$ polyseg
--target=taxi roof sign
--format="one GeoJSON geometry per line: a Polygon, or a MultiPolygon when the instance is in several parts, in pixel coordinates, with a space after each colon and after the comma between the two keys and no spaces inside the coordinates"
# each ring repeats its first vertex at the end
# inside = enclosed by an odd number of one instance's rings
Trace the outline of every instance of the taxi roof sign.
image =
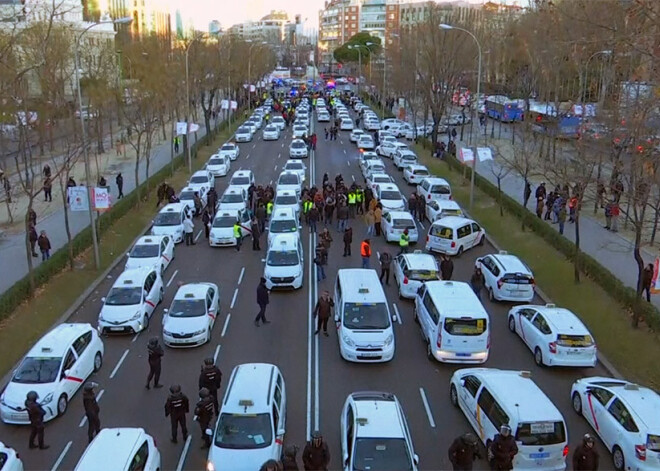
{"type": "Polygon", "coordinates": [[[184,298],[195,298],[195,295],[192,293],[185,293],[184,296],[184,298]]]}
{"type": "Polygon", "coordinates": [[[149,243],[154,241],[152,240],[154,239],[149,238],[145,238],[144,241],[145,242],[149,243]]]}
{"type": "Polygon", "coordinates": [[[500,250],[498,253],[501,255],[507,255],[508,253],[508,251],[504,250],[500,250]]]}
{"type": "Polygon", "coordinates": [[[127,285],[132,285],[133,283],[134,282],[130,279],[127,279],[122,282],[127,285]]]}
{"type": "Polygon", "coordinates": [[[531,378],[531,372],[529,371],[520,371],[520,376],[524,378],[531,378]]]}
{"type": "Polygon", "coordinates": [[[358,290],[359,293],[361,294],[365,294],[369,293],[369,289],[365,287],[360,287],[358,290]]]}
{"type": "Polygon", "coordinates": [[[250,407],[254,405],[254,402],[251,400],[245,399],[241,399],[243,400],[239,400],[239,406],[244,407],[250,407]]]}
{"type": "Polygon", "coordinates": [[[368,419],[366,418],[362,418],[358,417],[356,420],[357,424],[361,426],[366,426],[368,423],[368,419]]]}

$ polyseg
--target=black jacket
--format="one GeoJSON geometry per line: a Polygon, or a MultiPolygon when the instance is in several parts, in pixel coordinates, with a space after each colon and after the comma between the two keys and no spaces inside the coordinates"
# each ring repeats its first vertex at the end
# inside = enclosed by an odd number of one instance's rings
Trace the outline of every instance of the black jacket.
{"type": "Polygon", "coordinates": [[[208,396],[207,397],[199,400],[196,405],[194,413],[198,418],[199,423],[204,425],[208,425],[212,418],[214,414],[214,406],[212,397],[208,396]]]}
{"type": "Polygon", "coordinates": [[[148,360],[150,365],[159,365],[161,361],[161,357],[165,354],[159,343],[154,347],[148,346],[148,360]]]}
{"type": "Polygon", "coordinates": [[[330,461],[330,452],[327,444],[324,440],[319,447],[315,447],[310,441],[308,441],[303,451],[302,456],[304,467],[306,471],[326,471],[330,461]]]}
{"type": "Polygon", "coordinates": [[[482,458],[478,449],[470,444],[465,442],[462,437],[458,437],[453,442],[448,451],[449,459],[452,464],[461,469],[471,469],[473,461],[477,458],[482,458]]]}
{"type": "Polygon", "coordinates": [[[505,437],[497,433],[491,443],[490,449],[493,457],[494,470],[509,470],[513,469],[513,460],[518,451],[518,449],[513,436],[505,437]]]}
{"type": "Polygon", "coordinates": [[[89,391],[85,390],[83,392],[83,402],[85,413],[88,417],[97,417],[100,411],[96,398],[96,396],[93,390],[89,391]]]}
{"type": "Polygon", "coordinates": [[[189,412],[189,401],[187,397],[181,392],[175,394],[170,394],[167,399],[165,406],[165,417],[171,415],[175,417],[180,417],[189,412]]]}
{"type": "Polygon", "coordinates": [[[343,240],[344,242],[349,244],[352,243],[352,237],[353,233],[352,232],[352,228],[349,228],[344,231],[343,240]]]}
{"type": "Polygon", "coordinates": [[[265,283],[262,282],[258,285],[257,290],[257,302],[260,306],[269,304],[269,293],[265,283]]]}
{"type": "Polygon", "coordinates": [[[27,409],[29,419],[32,426],[43,426],[44,424],[43,419],[46,413],[44,409],[40,404],[35,401],[26,400],[25,405],[27,409]]]}
{"type": "Polygon", "coordinates": [[[451,259],[443,259],[440,263],[440,268],[443,281],[444,280],[450,280],[452,276],[454,267],[453,262],[451,259]]]}
{"type": "Polygon", "coordinates": [[[594,447],[590,448],[581,443],[574,451],[572,461],[574,471],[597,471],[599,464],[599,456],[594,447]]]}
{"type": "Polygon", "coordinates": [[[206,388],[212,392],[216,391],[220,388],[221,384],[222,374],[220,370],[214,365],[210,365],[208,366],[204,366],[201,371],[198,384],[199,389],[206,388]]]}

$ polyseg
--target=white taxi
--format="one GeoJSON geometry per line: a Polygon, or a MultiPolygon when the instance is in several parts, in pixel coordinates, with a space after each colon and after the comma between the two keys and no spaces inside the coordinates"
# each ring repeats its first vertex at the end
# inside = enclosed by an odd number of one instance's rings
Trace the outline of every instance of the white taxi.
{"type": "Polygon", "coordinates": [[[304,136],[308,136],[309,132],[308,127],[303,124],[294,124],[292,134],[293,139],[300,138],[304,136]]]}
{"type": "Polygon", "coordinates": [[[475,267],[480,267],[484,276],[485,282],[485,287],[487,290],[491,301],[527,302],[528,303],[532,301],[534,297],[534,292],[535,280],[530,268],[517,257],[509,254],[505,251],[501,251],[497,254],[491,254],[478,258],[475,262],[475,267]]]}
{"type": "Polygon", "coordinates": [[[201,191],[202,188],[206,188],[207,190],[214,186],[214,177],[210,170],[206,169],[207,170],[200,170],[193,173],[188,182],[187,188],[188,187],[195,191],[201,191]]]}
{"type": "Polygon", "coordinates": [[[247,125],[243,125],[238,128],[235,133],[235,138],[236,142],[250,142],[253,137],[253,133],[251,128],[247,125]]]}
{"type": "Polygon", "coordinates": [[[376,188],[376,195],[384,210],[393,211],[401,211],[405,210],[405,203],[401,194],[398,188],[395,184],[379,184],[376,188]]]}
{"type": "Polygon", "coordinates": [[[354,124],[352,119],[346,117],[341,119],[340,124],[340,130],[345,131],[352,131],[354,128],[354,124]]]}
{"type": "Polygon", "coordinates": [[[269,141],[278,140],[280,136],[280,127],[274,124],[268,124],[264,129],[262,133],[263,141],[269,141]]]}
{"type": "Polygon", "coordinates": [[[289,158],[308,158],[308,147],[306,143],[301,139],[294,139],[291,143],[289,147],[289,158]]]}
{"type": "Polygon", "coordinates": [[[363,151],[361,150],[359,154],[358,160],[358,164],[362,172],[363,176],[365,175],[366,169],[370,164],[376,163],[380,163],[384,168],[384,163],[375,152],[369,151],[363,151]]]}
{"type": "Polygon", "coordinates": [[[161,467],[161,456],[154,439],[141,428],[103,428],[88,446],[74,470],[75,471],[159,471],[161,467]]]}
{"type": "Polygon", "coordinates": [[[296,212],[291,208],[284,207],[282,208],[274,209],[269,222],[268,231],[268,244],[270,245],[274,237],[278,234],[298,233],[299,223],[296,212]]]}
{"type": "Polygon", "coordinates": [[[417,193],[423,197],[427,202],[431,200],[447,200],[452,199],[452,194],[450,184],[444,179],[436,177],[429,177],[420,182],[417,187],[417,193]]]}
{"type": "Polygon", "coordinates": [[[437,220],[432,223],[428,231],[426,242],[426,250],[453,255],[462,255],[464,251],[483,244],[486,236],[485,230],[475,221],[467,218],[454,216],[449,216],[437,220]]]}
{"type": "Polygon", "coordinates": [[[374,150],[375,146],[375,144],[372,136],[366,134],[362,136],[361,136],[357,142],[357,146],[359,149],[366,150],[374,150]]]}
{"type": "Polygon", "coordinates": [[[444,217],[451,216],[464,217],[464,214],[458,203],[452,200],[427,200],[425,207],[425,215],[429,222],[432,223],[444,217]]]}
{"type": "Polygon", "coordinates": [[[230,186],[238,186],[243,188],[247,192],[250,186],[254,184],[255,182],[254,176],[252,170],[238,170],[233,173],[230,182],[230,186]]]}
{"type": "Polygon", "coordinates": [[[276,115],[271,118],[271,125],[275,125],[276,126],[280,129],[280,131],[284,130],[286,126],[286,124],[283,117],[281,116],[276,115]]]}
{"type": "Polygon", "coordinates": [[[241,232],[243,237],[249,235],[250,219],[249,211],[245,209],[238,210],[218,210],[212,223],[209,235],[209,246],[214,247],[235,246],[237,242],[235,237],[233,228],[236,221],[238,220],[241,226],[241,232]]]}
{"type": "Polygon", "coordinates": [[[318,111],[317,114],[317,118],[318,122],[329,122],[330,120],[330,114],[326,111],[318,111]]]}
{"type": "Polygon", "coordinates": [[[184,219],[190,214],[188,207],[185,203],[170,203],[163,207],[156,216],[153,221],[153,225],[151,231],[151,235],[166,235],[172,238],[176,244],[183,241],[183,236],[184,232],[183,223],[184,219]]]}
{"type": "Polygon", "coordinates": [[[358,128],[356,128],[351,131],[349,138],[350,142],[357,143],[359,140],[361,136],[365,135],[365,133],[362,129],[358,128]]]}
{"type": "Polygon", "coordinates": [[[234,143],[229,142],[224,144],[219,148],[218,153],[221,156],[228,156],[232,162],[233,161],[236,160],[240,154],[240,148],[234,143]]]}
{"type": "Polygon", "coordinates": [[[277,192],[286,190],[293,191],[298,195],[302,194],[301,193],[302,187],[302,180],[300,176],[297,172],[287,171],[281,172],[277,182],[276,190],[277,192]]]}
{"type": "Polygon", "coordinates": [[[249,202],[246,190],[240,186],[235,186],[229,185],[219,200],[217,209],[220,211],[235,210],[242,210],[247,208],[249,202]]]}
{"type": "Polygon", "coordinates": [[[395,141],[386,140],[379,145],[376,149],[376,152],[380,155],[391,158],[400,150],[409,150],[408,146],[404,143],[394,140],[395,141]]]}
{"type": "Polygon", "coordinates": [[[100,369],[103,361],[104,349],[103,343],[95,329],[88,323],[65,323],[57,326],[37,341],[20,363],[0,397],[0,417],[4,423],[19,424],[30,424],[25,404],[27,393],[31,391],[37,392],[39,402],[45,410],[44,422],[64,414],[71,399],[75,393],[89,376],[100,369]]]}
{"type": "Polygon", "coordinates": [[[305,164],[301,161],[297,160],[288,160],[285,164],[282,171],[290,171],[298,173],[300,177],[302,182],[305,182],[306,178],[306,172],[307,168],[305,164]]]}
{"type": "Polygon", "coordinates": [[[152,268],[143,268],[124,271],[117,279],[110,290],[107,296],[100,299],[103,303],[98,319],[98,329],[101,334],[118,333],[137,333],[148,328],[150,319],[154,312],[156,307],[163,299],[164,286],[159,270],[152,268]]]}
{"type": "Polygon", "coordinates": [[[623,380],[606,377],[587,377],[576,381],[571,388],[571,398],[574,411],[585,418],[599,436],[607,449],[612,453],[612,467],[618,471],[628,470],[643,471],[658,470],[660,467],[660,396],[657,392],[645,387],[623,380]]]}
{"type": "Polygon", "coordinates": [[[283,208],[291,208],[299,219],[300,207],[300,200],[298,196],[295,191],[287,190],[278,190],[275,195],[274,200],[274,205],[273,210],[276,211],[283,208]]]}
{"type": "Polygon", "coordinates": [[[397,255],[393,262],[393,274],[398,286],[399,294],[400,298],[414,299],[419,288],[424,282],[441,279],[439,268],[436,258],[432,255],[423,253],[421,250],[416,250],[412,253],[397,255]]]}
{"type": "Polygon", "coordinates": [[[216,318],[219,313],[219,289],[216,284],[205,282],[182,285],[177,291],[169,308],[164,310],[162,335],[165,345],[172,347],[192,347],[201,345],[210,341],[212,331],[216,318]]]}
{"type": "Polygon", "coordinates": [[[203,186],[198,188],[188,187],[184,187],[179,193],[178,197],[180,202],[186,205],[188,209],[194,212],[195,208],[194,201],[195,194],[196,192],[201,201],[202,208],[204,208],[207,204],[209,187],[203,186]]]}
{"type": "Polygon", "coordinates": [[[289,288],[298,289],[302,287],[304,270],[304,254],[302,245],[298,232],[290,234],[281,234],[274,236],[270,242],[266,257],[266,263],[264,269],[264,277],[266,280],[266,286],[269,290],[277,288],[289,288]]]}
{"type": "Polygon", "coordinates": [[[403,177],[406,182],[411,185],[417,185],[423,178],[427,178],[431,175],[427,167],[423,165],[412,164],[405,167],[403,173],[403,177]]]}
{"type": "Polygon", "coordinates": [[[396,211],[387,211],[383,213],[381,223],[383,236],[387,242],[399,242],[401,236],[405,230],[408,230],[409,242],[414,243],[418,241],[418,232],[415,220],[409,212],[405,211],[396,211]]]}
{"type": "Polygon", "coordinates": [[[508,323],[510,331],[517,334],[534,354],[534,359],[538,366],[554,366],[595,367],[597,362],[597,349],[596,344],[590,332],[573,312],[563,308],[559,308],[552,304],[545,305],[523,305],[512,308],[508,315],[508,323]]]}
{"type": "Polygon", "coordinates": [[[401,149],[396,151],[393,155],[393,161],[396,167],[401,170],[407,166],[412,165],[418,164],[418,160],[417,156],[413,151],[405,149],[401,149]]]}
{"type": "Polygon", "coordinates": [[[419,459],[415,453],[405,414],[396,396],[388,392],[369,391],[365,392],[354,392],[347,397],[341,414],[340,425],[343,471],[379,470],[409,470],[416,471],[419,459]]]}
{"type": "Polygon", "coordinates": [[[0,470],[5,471],[24,471],[24,467],[18,453],[13,449],[0,442],[0,470]]]}
{"type": "Polygon", "coordinates": [[[169,265],[174,256],[174,243],[171,237],[167,236],[155,236],[151,235],[140,237],[136,242],[132,248],[127,254],[128,258],[126,262],[125,269],[126,270],[150,267],[157,267],[163,273],[169,265]]]}
{"type": "Polygon", "coordinates": [[[207,459],[206,471],[253,471],[258,469],[268,460],[280,460],[282,453],[282,448],[286,432],[287,398],[285,383],[282,374],[276,365],[263,363],[240,364],[234,368],[229,379],[227,390],[221,403],[220,409],[207,459]]]}
{"type": "Polygon", "coordinates": [[[365,161],[363,173],[363,178],[365,179],[365,183],[369,179],[372,174],[379,174],[386,173],[386,168],[383,162],[379,159],[369,160],[365,161]]]}
{"type": "Polygon", "coordinates": [[[206,165],[206,169],[210,171],[215,177],[226,176],[230,170],[231,164],[231,160],[228,155],[218,154],[213,154],[209,159],[206,165]]]}
{"type": "Polygon", "coordinates": [[[374,194],[376,191],[376,187],[381,184],[390,184],[390,183],[394,184],[394,179],[389,175],[385,173],[370,173],[366,180],[366,186],[371,189],[374,194]]]}

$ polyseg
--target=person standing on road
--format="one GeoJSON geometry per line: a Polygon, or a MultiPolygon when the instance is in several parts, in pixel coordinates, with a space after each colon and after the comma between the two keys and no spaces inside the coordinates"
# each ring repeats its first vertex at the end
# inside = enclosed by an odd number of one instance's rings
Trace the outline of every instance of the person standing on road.
{"type": "Polygon", "coordinates": [[[367,226],[367,235],[369,236],[373,236],[374,234],[375,218],[374,212],[372,210],[368,210],[365,216],[365,222],[367,226]]]}
{"type": "Polygon", "coordinates": [[[171,443],[178,443],[177,437],[178,427],[180,425],[184,442],[188,436],[188,432],[186,424],[186,415],[189,411],[189,400],[181,391],[181,385],[175,384],[170,387],[170,394],[167,399],[165,405],[165,416],[170,417],[171,423],[171,443]]]}
{"type": "Polygon", "coordinates": [[[362,259],[362,269],[369,269],[370,267],[371,248],[370,243],[370,238],[365,238],[362,242],[360,248],[360,252],[362,259]]]}
{"type": "Polygon", "coordinates": [[[597,471],[599,466],[599,455],[594,447],[595,443],[594,437],[588,433],[583,436],[582,443],[576,447],[572,457],[573,471],[597,471]]]}
{"type": "Polygon", "coordinates": [[[119,172],[115,180],[118,191],[118,199],[120,199],[124,196],[123,191],[123,177],[121,173],[122,172],[119,172]]]}
{"type": "Polygon", "coordinates": [[[302,454],[302,457],[305,471],[327,471],[330,460],[330,454],[328,445],[323,439],[321,433],[317,430],[312,433],[312,439],[307,442],[302,454]]]}
{"type": "Polygon", "coordinates": [[[386,285],[389,285],[390,267],[391,267],[392,257],[388,251],[384,251],[380,256],[380,260],[381,270],[380,278],[381,284],[384,276],[386,281],[386,285]]]}
{"type": "Polygon", "coordinates": [[[349,216],[349,211],[347,206],[345,203],[341,203],[337,210],[337,228],[339,232],[344,232],[346,229],[349,216]]]}
{"type": "Polygon", "coordinates": [[[256,251],[262,250],[260,248],[260,238],[261,234],[260,225],[255,216],[253,216],[251,220],[251,226],[252,246],[253,250],[256,251]]]}
{"type": "Polygon", "coordinates": [[[42,256],[42,261],[47,261],[50,257],[51,244],[49,239],[47,236],[46,231],[42,230],[39,236],[37,243],[41,252],[42,256]]]}
{"type": "Polygon", "coordinates": [[[150,383],[153,377],[154,381],[154,388],[161,388],[162,384],[159,383],[161,371],[161,360],[164,352],[158,341],[158,337],[154,337],[149,340],[148,347],[148,354],[149,372],[146,385],[146,389],[150,389],[150,383]]]}
{"type": "Polygon", "coordinates": [[[472,471],[474,460],[481,457],[478,446],[478,439],[473,433],[465,433],[454,440],[448,451],[449,459],[452,464],[454,471],[472,471]]]}
{"type": "Polygon", "coordinates": [[[214,410],[216,415],[219,413],[218,392],[221,386],[222,373],[218,367],[216,366],[212,357],[208,357],[204,361],[198,382],[198,386],[200,389],[205,388],[210,392],[214,410]]]}
{"type": "Polygon", "coordinates": [[[320,233],[319,238],[319,242],[328,252],[330,248],[333,240],[331,235],[328,229],[324,228],[322,232],[320,233]]]}
{"type": "Polygon", "coordinates": [[[423,195],[418,195],[417,198],[417,213],[418,219],[420,223],[424,223],[424,222],[426,215],[426,201],[423,195]]]}
{"type": "Polygon", "coordinates": [[[30,424],[29,449],[33,449],[37,447],[34,443],[35,438],[37,438],[38,442],[38,448],[44,450],[49,448],[49,445],[44,445],[44,430],[45,428],[43,419],[46,413],[42,405],[38,401],[39,397],[37,392],[33,391],[29,391],[26,396],[25,407],[27,411],[30,424]]]}
{"type": "Polygon", "coordinates": [[[211,436],[207,434],[207,429],[209,429],[214,413],[214,408],[212,396],[207,388],[202,387],[199,392],[199,396],[200,398],[195,407],[194,412],[196,419],[200,426],[203,444],[202,444],[201,449],[206,449],[211,447],[211,436]]]}
{"type": "Polygon", "coordinates": [[[238,220],[236,220],[233,226],[233,234],[236,241],[236,252],[240,252],[242,241],[243,236],[242,235],[242,231],[241,226],[238,220]]]}
{"type": "Polygon", "coordinates": [[[256,209],[255,213],[259,226],[260,233],[263,233],[265,230],[265,225],[267,216],[266,211],[266,207],[261,202],[256,209]]]}
{"type": "Polygon", "coordinates": [[[207,208],[209,208],[212,216],[213,217],[215,216],[216,208],[218,200],[218,196],[216,191],[214,187],[211,187],[208,192],[207,195],[207,208]]]}
{"type": "Polygon", "coordinates": [[[417,210],[417,196],[415,192],[413,192],[410,196],[408,200],[408,210],[414,219],[416,218],[417,210]]]}
{"type": "Polygon", "coordinates": [[[298,447],[294,445],[289,445],[285,447],[283,454],[282,463],[283,471],[299,471],[296,456],[297,455],[298,447]]]}
{"type": "Polygon", "coordinates": [[[489,461],[493,470],[498,471],[509,471],[513,469],[513,460],[518,452],[518,448],[513,437],[511,435],[511,427],[507,424],[503,424],[500,428],[500,433],[496,434],[488,450],[489,461]]]}
{"type": "Polygon", "coordinates": [[[309,227],[310,233],[317,233],[317,223],[320,217],[319,211],[316,205],[310,202],[307,204],[312,205],[308,212],[306,216],[307,216],[307,220],[309,227]]]}
{"type": "Polygon", "coordinates": [[[52,202],[52,181],[51,177],[45,177],[43,184],[44,200],[46,202],[52,202]]]}
{"type": "Polygon", "coordinates": [[[645,293],[647,302],[651,302],[651,291],[653,279],[654,271],[654,266],[651,262],[643,269],[642,280],[642,289],[645,293]]]}
{"type": "Polygon", "coordinates": [[[328,252],[326,248],[320,242],[316,248],[315,254],[314,263],[317,267],[317,281],[321,281],[326,279],[324,267],[327,263],[328,252]]]}
{"type": "Polygon", "coordinates": [[[38,255],[35,250],[35,248],[39,238],[34,224],[30,223],[28,236],[32,254],[33,257],[38,257],[38,255]]]}
{"type": "Polygon", "coordinates": [[[321,296],[318,300],[314,310],[314,316],[317,316],[317,328],[314,334],[316,335],[320,333],[321,327],[323,327],[324,336],[329,337],[328,333],[327,328],[328,321],[331,315],[332,308],[334,307],[334,302],[330,295],[329,290],[324,290],[321,296]]]}
{"type": "Polygon", "coordinates": [[[352,228],[348,227],[347,227],[344,232],[343,238],[344,246],[344,251],[343,255],[344,257],[349,256],[351,256],[352,231],[352,228]]]}
{"type": "Polygon", "coordinates": [[[480,267],[476,267],[472,276],[470,280],[470,285],[477,296],[481,301],[481,291],[483,288],[485,283],[485,279],[480,267]]]}
{"type": "Polygon", "coordinates": [[[191,218],[185,217],[183,223],[184,232],[185,236],[185,242],[186,246],[195,245],[193,236],[194,228],[194,224],[191,218]]]}
{"type": "Polygon", "coordinates": [[[204,226],[205,236],[206,239],[209,239],[213,216],[212,216],[210,208],[206,206],[203,211],[202,216],[202,222],[204,226]]]}
{"type": "Polygon", "coordinates": [[[440,268],[442,280],[451,280],[452,275],[454,267],[453,262],[447,254],[443,254],[442,259],[440,263],[440,268]]]}
{"type": "Polygon", "coordinates": [[[559,228],[559,234],[564,234],[564,228],[566,220],[567,214],[565,205],[562,204],[559,209],[558,212],[557,216],[557,220],[559,228]]]}
{"type": "Polygon", "coordinates": [[[524,200],[524,206],[526,209],[529,200],[531,196],[531,192],[532,192],[530,183],[526,180],[525,182],[523,198],[524,200]]]}
{"type": "Polygon", "coordinates": [[[408,253],[409,245],[409,239],[410,239],[407,227],[400,236],[399,245],[400,248],[399,255],[406,253],[408,253]]]}
{"type": "Polygon", "coordinates": [[[101,427],[99,415],[100,409],[97,402],[95,390],[97,383],[91,382],[86,382],[83,388],[83,404],[88,424],[88,441],[90,444],[93,439],[100,431],[101,427]]]}
{"type": "Polygon", "coordinates": [[[266,279],[263,277],[261,277],[260,282],[257,288],[257,302],[260,308],[254,322],[257,327],[259,326],[259,321],[261,320],[263,324],[267,324],[271,322],[266,319],[265,314],[266,308],[269,303],[269,292],[266,286],[266,279]]]}
{"type": "MultiPolygon", "coordinates": [[[[381,235],[382,209],[381,205],[377,203],[374,210],[374,224],[375,236],[378,237],[381,235]]],[[[376,201],[375,198],[374,201],[376,201]]]]}

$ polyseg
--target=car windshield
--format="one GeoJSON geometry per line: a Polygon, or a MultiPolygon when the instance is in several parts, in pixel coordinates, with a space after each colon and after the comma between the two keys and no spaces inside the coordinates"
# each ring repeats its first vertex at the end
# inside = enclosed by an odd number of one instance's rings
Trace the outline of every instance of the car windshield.
{"type": "Polygon", "coordinates": [[[285,165],[285,169],[288,170],[294,171],[299,170],[303,170],[303,168],[302,164],[298,163],[289,163],[285,165]]]}
{"type": "Polygon", "coordinates": [[[218,165],[222,165],[225,163],[224,159],[223,159],[215,158],[217,159],[212,159],[209,161],[209,165],[214,166],[218,165]]]}
{"type": "Polygon", "coordinates": [[[294,129],[294,131],[298,131],[299,132],[308,130],[305,128],[307,127],[302,126],[295,126],[294,129]]]}
{"type": "Polygon", "coordinates": [[[193,176],[190,180],[191,183],[208,183],[208,178],[205,176],[201,175],[199,176],[193,176]]]}
{"type": "Polygon", "coordinates": [[[230,183],[230,185],[249,185],[250,181],[248,177],[233,177],[230,183]]]}
{"type": "Polygon", "coordinates": [[[293,142],[291,145],[292,148],[303,148],[307,146],[302,142],[293,142]]]}
{"type": "Polygon", "coordinates": [[[269,227],[269,232],[274,233],[282,233],[297,232],[297,225],[296,221],[292,220],[273,220],[269,227]]]}
{"type": "Polygon", "coordinates": [[[544,422],[522,423],[518,425],[516,436],[516,441],[522,442],[522,445],[535,446],[544,446],[558,444],[565,442],[566,438],[564,423],[560,421],[555,422],[544,422]]]}
{"type": "Polygon", "coordinates": [[[390,183],[391,181],[390,177],[380,176],[378,177],[374,177],[374,183],[390,183]]]}
{"type": "Polygon", "coordinates": [[[292,195],[284,195],[280,196],[277,196],[275,200],[275,204],[278,205],[294,205],[298,203],[298,200],[296,196],[292,195]]]}
{"type": "Polygon", "coordinates": [[[417,169],[413,171],[413,174],[417,176],[429,176],[430,174],[428,170],[426,169],[417,169]]]}
{"type": "Polygon", "coordinates": [[[394,229],[411,229],[416,230],[416,226],[414,221],[411,219],[393,219],[393,220],[392,224],[394,229]]]}
{"type": "Polygon", "coordinates": [[[293,250],[289,251],[268,251],[267,265],[272,266],[294,266],[299,264],[299,260],[297,251],[293,250]]]}
{"type": "Polygon", "coordinates": [[[206,315],[206,304],[204,299],[178,299],[173,301],[167,316],[178,318],[197,317],[206,315]]]}
{"type": "Polygon", "coordinates": [[[106,298],[105,305],[117,306],[132,305],[140,304],[142,300],[142,287],[113,287],[106,298]]]}
{"type": "Polygon", "coordinates": [[[383,200],[401,200],[402,198],[400,193],[396,191],[392,190],[385,190],[380,193],[380,199],[383,200]]]}
{"type": "Polygon", "coordinates": [[[222,196],[221,203],[241,203],[243,202],[243,198],[241,194],[237,193],[227,193],[222,196]]]}
{"type": "Polygon", "coordinates": [[[390,326],[390,321],[386,303],[346,303],[344,310],[344,327],[355,330],[366,329],[384,329],[390,326]]]}
{"type": "Polygon", "coordinates": [[[51,383],[55,381],[59,372],[62,358],[52,357],[41,358],[35,357],[25,357],[15,372],[11,382],[26,384],[36,384],[51,383]]]}
{"type": "Polygon", "coordinates": [[[401,160],[409,161],[412,162],[416,162],[417,158],[415,155],[408,154],[404,154],[406,155],[401,156],[401,160]]]}
{"type": "Polygon", "coordinates": [[[272,437],[271,418],[269,414],[234,414],[222,413],[218,421],[215,439],[215,445],[221,448],[236,449],[252,449],[265,448],[271,445],[272,437]]]}
{"type": "Polygon", "coordinates": [[[237,218],[232,216],[222,216],[220,217],[216,217],[213,222],[213,227],[218,228],[226,228],[233,227],[234,224],[237,220],[237,218]]]}
{"type": "Polygon", "coordinates": [[[503,282],[510,284],[534,284],[534,278],[530,275],[522,273],[511,273],[503,275],[503,282]]]}
{"type": "Polygon", "coordinates": [[[181,224],[181,217],[180,213],[176,212],[163,212],[157,214],[154,220],[154,226],[173,226],[181,224]]]}
{"type": "Polygon", "coordinates": [[[355,449],[353,467],[356,471],[368,471],[372,470],[385,471],[397,471],[412,470],[412,463],[408,448],[404,439],[396,438],[357,438],[355,445],[355,449]]]}
{"type": "Polygon", "coordinates": [[[235,147],[234,146],[229,144],[226,144],[221,147],[222,152],[223,151],[234,151],[235,147]]]}
{"type": "Polygon", "coordinates": [[[487,328],[487,319],[479,318],[481,319],[463,318],[446,318],[444,324],[444,328],[446,332],[452,335],[469,336],[477,336],[483,334],[487,328]]]}
{"type": "Polygon", "coordinates": [[[245,127],[240,127],[237,132],[237,133],[244,134],[250,134],[251,132],[249,128],[245,127]]]}
{"type": "Polygon", "coordinates": [[[179,199],[182,200],[193,200],[194,198],[194,191],[182,191],[179,195],[179,199]]]}
{"type": "Polygon", "coordinates": [[[437,280],[440,279],[439,275],[437,270],[427,270],[418,269],[414,270],[408,270],[405,275],[412,280],[421,281],[437,280]]]}
{"type": "Polygon", "coordinates": [[[452,237],[453,232],[451,228],[437,225],[432,225],[430,231],[430,235],[444,239],[451,239],[452,237]]]}
{"type": "Polygon", "coordinates": [[[299,178],[297,174],[285,174],[280,177],[278,181],[279,186],[280,185],[298,185],[299,183],[299,178]]]}
{"type": "Polygon", "coordinates": [[[446,195],[451,194],[451,191],[449,187],[445,185],[433,185],[430,192],[432,193],[446,195]]]}
{"type": "Polygon", "coordinates": [[[158,257],[159,253],[159,248],[160,248],[158,244],[142,244],[134,246],[130,253],[130,258],[147,258],[158,257]]]}

